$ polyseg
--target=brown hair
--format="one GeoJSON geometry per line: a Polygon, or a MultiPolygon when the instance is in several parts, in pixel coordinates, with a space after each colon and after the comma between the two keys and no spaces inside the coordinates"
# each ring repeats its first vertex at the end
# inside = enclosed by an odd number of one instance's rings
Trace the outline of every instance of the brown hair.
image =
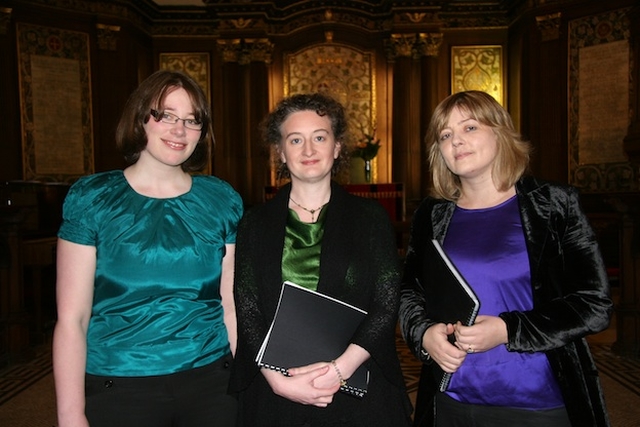
{"type": "Polygon", "coordinates": [[[467,113],[478,122],[492,129],[497,138],[498,151],[496,160],[493,165],[492,176],[494,183],[499,190],[505,190],[513,186],[516,182],[525,172],[528,167],[531,148],[528,142],[524,141],[521,136],[515,129],[511,118],[507,111],[489,94],[479,91],[466,91],[451,95],[443,100],[436,108],[431,118],[425,140],[427,145],[428,159],[431,171],[432,185],[431,193],[435,197],[456,201],[461,195],[461,185],[459,177],[449,170],[440,151],[439,142],[439,136],[442,130],[446,127],[452,111],[456,108],[467,113]]]}
{"type": "Polygon", "coordinates": [[[151,108],[163,112],[163,104],[168,94],[179,88],[185,89],[191,100],[194,112],[194,118],[203,124],[199,141],[193,153],[181,166],[184,171],[191,172],[202,170],[208,163],[213,142],[212,115],[206,96],[200,86],[190,77],[180,71],[159,70],[144,80],[130,96],[123,110],[116,132],[116,144],[122,152],[127,162],[134,163],[139,159],[140,152],[144,150],[148,142],[144,125],[149,121],[151,108]]]}

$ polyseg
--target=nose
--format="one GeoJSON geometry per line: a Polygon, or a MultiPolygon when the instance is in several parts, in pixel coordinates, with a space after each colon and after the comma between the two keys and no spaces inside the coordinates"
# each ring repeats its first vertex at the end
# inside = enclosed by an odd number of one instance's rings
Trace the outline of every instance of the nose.
{"type": "Polygon", "coordinates": [[[457,136],[458,135],[454,133],[451,138],[452,145],[455,149],[456,148],[462,144],[463,142],[461,138],[457,136]]]}
{"type": "Polygon", "coordinates": [[[186,133],[185,121],[180,119],[175,123],[172,125],[171,132],[175,133],[180,135],[186,133]]]}
{"type": "Polygon", "coordinates": [[[310,140],[306,140],[303,144],[303,154],[307,156],[310,156],[314,154],[315,152],[315,148],[313,144],[310,140]]]}

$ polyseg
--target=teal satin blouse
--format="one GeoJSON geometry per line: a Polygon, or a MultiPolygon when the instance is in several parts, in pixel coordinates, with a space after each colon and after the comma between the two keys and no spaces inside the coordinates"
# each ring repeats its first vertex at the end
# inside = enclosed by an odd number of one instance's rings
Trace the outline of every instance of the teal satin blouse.
{"type": "Polygon", "coordinates": [[[219,291],[222,259],[225,253],[225,244],[235,244],[238,222],[243,212],[242,199],[228,183],[211,176],[194,176],[191,191],[175,198],[155,199],[138,194],[128,185],[122,171],[112,171],[83,177],[72,186],[64,202],[62,224],[58,234],[61,239],[84,245],[96,246],[97,252],[97,265],[95,277],[93,310],[87,334],[87,372],[94,375],[131,376],[163,375],[206,365],[230,353],[219,291]]]}

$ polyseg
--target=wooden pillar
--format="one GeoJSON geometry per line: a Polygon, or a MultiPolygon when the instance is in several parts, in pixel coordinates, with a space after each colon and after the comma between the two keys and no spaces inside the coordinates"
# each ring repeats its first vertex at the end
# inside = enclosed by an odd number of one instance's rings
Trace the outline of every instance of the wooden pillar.
{"type": "Polygon", "coordinates": [[[424,56],[437,56],[437,51],[442,41],[442,35],[422,34],[393,34],[388,44],[387,55],[389,60],[394,64],[393,79],[393,181],[404,183],[407,207],[407,211],[412,212],[425,195],[426,153],[424,143],[425,122],[428,122],[430,111],[424,111],[423,97],[425,84],[430,88],[435,75],[433,71],[435,65],[421,61],[424,56]],[[425,75],[425,65],[429,66],[425,75]]]}
{"type": "MultiPolygon", "coordinates": [[[[640,194],[636,194],[618,205],[618,210],[621,214],[622,220],[621,243],[621,292],[619,304],[616,308],[617,324],[617,339],[611,349],[618,354],[631,357],[640,358],[640,194]]],[[[640,6],[634,6],[629,14],[631,35],[630,40],[630,48],[633,66],[631,80],[630,101],[631,121],[627,135],[624,140],[624,148],[636,170],[637,176],[640,176],[640,124],[640,109],[639,89],[640,67],[637,60],[640,56],[640,6]]]]}
{"type": "Polygon", "coordinates": [[[218,45],[222,53],[222,83],[219,96],[218,108],[214,110],[214,119],[217,126],[221,131],[216,136],[216,146],[214,150],[214,174],[228,181],[242,196],[247,205],[260,204],[263,200],[263,191],[269,180],[269,157],[263,148],[259,127],[260,122],[268,112],[269,92],[268,65],[271,61],[272,44],[266,39],[235,40],[219,40],[218,45]]]}

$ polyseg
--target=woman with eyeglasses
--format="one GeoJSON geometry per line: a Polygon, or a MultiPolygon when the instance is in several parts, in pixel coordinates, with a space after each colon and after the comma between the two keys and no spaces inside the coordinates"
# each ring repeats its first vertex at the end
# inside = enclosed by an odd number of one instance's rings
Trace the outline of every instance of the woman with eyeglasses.
{"type": "Polygon", "coordinates": [[[237,402],[227,391],[231,361],[236,341],[236,322],[232,288],[237,224],[243,212],[242,200],[229,184],[213,176],[191,175],[208,164],[212,139],[211,112],[205,94],[194,80],[180,72],[158,71],[141,83],[125,105],[116,133],[116,142],[130,165],[125,169],[99,173],[79,179],[71,188],[65,200],[57,250],[57,296],[58,318],[54,334],[53,357],[59,426],[125,427],[192,426],[235,426],[237,402]]]}

